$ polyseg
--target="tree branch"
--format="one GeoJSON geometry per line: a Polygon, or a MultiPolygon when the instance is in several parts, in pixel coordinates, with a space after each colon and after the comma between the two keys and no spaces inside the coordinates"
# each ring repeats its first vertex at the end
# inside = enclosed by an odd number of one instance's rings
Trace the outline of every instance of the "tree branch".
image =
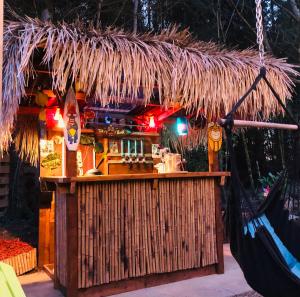
{"type": "MultiPolygon", "coordinates": [[[[300,20],[293,12],[278,1],[277,0],[273,0],[276,5],[282,9],[288,14],[295,20],[298,22],[300,21],[300,20]]],[[[295,4],[297,8],[297,4],[295,2],[295,4]]],[[[294,1],[294,2],[296,1],[292,0],[290,1],[294,1]]]]}
{"type": "Polygon", "coordinates": [[[296,1],[297,0],[290,0],[290,3],[293,13],[295,16],[298,22],[300,22],[300,9],[297,4],[296,1]]]}
{"type": "Polygon", "coordinates": [[[133,8],[133,33],[136,34],[137,32],[137,26],[138,18],[137,14],[138,8],[138,0],[133,0],[134,7],[133,8]]]}
{"type": "Polygon", "coordinates": [[[100,29],[98,28],[100,28],[100,23],[101,23],[100,19],[101,15],[102,4],[104,0],[98,0],[97,10],[96,17],[96,28],[100,29]]]}

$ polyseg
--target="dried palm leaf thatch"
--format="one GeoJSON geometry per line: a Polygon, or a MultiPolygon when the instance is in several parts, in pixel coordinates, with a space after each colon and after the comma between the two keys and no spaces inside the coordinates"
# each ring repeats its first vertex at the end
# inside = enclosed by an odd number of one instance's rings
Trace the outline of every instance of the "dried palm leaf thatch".
{"type": "Polygon", "coordinates": [[[171,128],[167,126],[163,126],[163,132],[162,137],[164,142],[164,146],[169,147],[170,147],[177,153],[179,153],[183,155],[186,151],[196,149],[200,147],[201,146],[206,146],[207,142],[207,127],[206,127],[202,129],[196,129],[189,126],[189,133],[186,135],[182,136],[178,136],[175,131],[171,128]]]}
{"type": "MultiPolygon", "coordinates": [[[[101,31],[78,24],[61,23],[57,25],[28,18],[19,18],[18,21],[6,21],[4,35],[4,76],[3,101],[1,121],[3,132],[0,138],[0,144],[6,144],[21,97],[25,95],[25,86],[29,75],[35,75],[31,60],[36,48],[44,47],[43,62],[49,65],[53,80],[53,88],[62,93],[66,92],[67,86],[77,80],[81,82],[84,91],[103,104],[122,101],[126,97],[136,98],[142,86],[145,105],[150,100],[154,87],[158,88],[161,104],[167,106],[177,100],[187,111],[200,110],[204,115],[212,113],[216,116],[226,113],[251,84],[259,70],[258,53],[254,50],[227,50],[213,43],[195,41],[187,30],[180,32],[174,27],[157,34],[148,34],[135,35],[111,28],[101,31]]],[[[289,76],[298,74],[294,68],[283,59],[278,59],[268,56],[266,60],[268,78],[284,101],[291,96],[292,82],[289,76]]],[[[271,98],[271,94],[263,82],[240,109],[242,117],[255,118],[259,111],[266,118],[281,111],[280,106],[271,98]]]]}
{"type": "Polygon", "coordinates": [[[37,166],[39,158],[39,147],[38,116],[32,115],[19,115],[17,120],[17,124],[15,134],[14,142],[16,151],[18,154],[20,159],[24,161],[29,163],[33,166],[37,166]]]}

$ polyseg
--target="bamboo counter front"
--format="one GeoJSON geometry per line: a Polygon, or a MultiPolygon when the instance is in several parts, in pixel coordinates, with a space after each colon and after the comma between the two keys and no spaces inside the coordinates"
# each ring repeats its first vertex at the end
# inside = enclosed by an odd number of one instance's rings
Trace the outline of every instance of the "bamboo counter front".
{"type": "Polygon", "coordinates": [[[85,296],[105,296],[136,289],[208,274],[224,272],[222,226],[220,208],[220,183],[228,173],[224,172],[200,173],[144,174],[65,178],[41,177],[42,187],[55,191],[55,245],[54,282],[68,297],[85,296]]]}

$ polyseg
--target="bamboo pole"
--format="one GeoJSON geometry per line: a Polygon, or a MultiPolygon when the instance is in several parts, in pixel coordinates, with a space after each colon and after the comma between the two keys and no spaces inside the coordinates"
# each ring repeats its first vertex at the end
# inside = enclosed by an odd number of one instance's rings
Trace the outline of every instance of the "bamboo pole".
{"type": "Polygon", "coordinates": [[[83,230],[82,239],[83,239],[82,246],[82,265],[81,270],[82,268],[82,274],[83,288],[86,288],[86,241],[87,243],[86,236],[86,193],[85,184],[81,184],[82,190],[82,210],[83,228],[82,232],[83,230]]]}
{"type": "Polygon", "coordinates": [[[190,243],[189,250],[191,255],[190,262],[190,268],[192,268],[194,267],[195,251],[195,215],[194,217],[195,212],[194,207],[195,207],[194,200],[193,185],[193,181],[191,178],[189,181],[189,188],[190,206],[190,229],[191,227],[190,243]]]}
{"type": "Polygon", "coordinates": [[[130,183],[129,181],[127,185],[128,189],[128,212],[128,240],[129,252],[128,259],[129,277],[133,277],[134,276],[133,269],[133,260],[132,253],[133,255],[132,249],[133,251],[132,238],[132,232],[133,228],[132,219],[132,193],[130,185],[130,183]]]}
{"type": "Polygon", "coordinates": [[[120,248],[121,262],[121,266],[120,277],[123,279],[125,279],[125,267],[126,255],[126,251],[125,247],[126,247],[125,227],[125,212],[124,198],[125,194],[123,190],[124,188],[123,184],[121,182],[119,185],[120,205],[120,223],[119,221],[120,227],[120,248]]]}
{"type": "Polygon", "coordinates": [[[140,197],[141,201],[141,205],[140,209],[141,213],[141,235],[142,233],[141,239],[141,243],[140,247],[142,250],[142,275],[145,275],[150,273],[148,269],[148,265],[150,264],[149,257],[149,251],[148,253],[149,244],[148,233],[147,222],[148,202],[146,198],[146,183],[145,181],[141,181],[141,195],[140,197]]]}
{"type": "Polygon", "coordinates": [[[124,197],[125,221],[124,219],[125,227],[125,254],[124,261],[125,261],[124,265],[125,273],[124,273],[126,278],[128,278],[130,274],[129,273],[129,257],[130,253],[129,246],[130,245],[129,238],[129,223],[128,219],[129,211],[129,199],[128,184],[124,185],[124,197]]]}
{"type": "Polygon", "coordinates": [[[116,190],[115,188],[116,202],[117,211],[116,226],[117,231],[116,249],[117,268],[116,275],[117,280],[118,280],[122,279],[121,272],[122,265],[121,250],[121,225],[120,221],[121,211],[121,200],[120,184],[121,183],[117,182],[115,184],[116,190]]]}
{"type": "Polygon", "coordinates": [[[99,192],[101,203],[101,209],[100,213],[101,217],[100,222],[100,230],[101,238],[100,236],[101,252],[100,264],[101,278],[101,284],[103,284],[106,282],[105,269],[105,204],[103,187],[103,183],[102,183],[98,185],[99,189],[100,192],[99,192]]]}
{"type": "Polygon", "coordinates": [[[134,251],[135,271],[135,276],[140,276],[140,269],[139,265],[140,261],[139,256],[139,213],[138,198],[137,196],[139,192],[137,188],[137,181],[133,181],[132,184],[133,188],[134,208],[134,251]]]}
{"type": "Polygon", "coordinates": [[[110,282],[109,259],[109,214],[109,200],[107,187],[107,183],[103,183],[104,194],[104,198],[105,204],[104,202],[105,214],[104,227],[105,241],[104,245],[105,251],[105,259],[104,257],[105,264],[104,268],[105,274],[105,281],[106,283],[110,282]]]}
{"type": "MultiPolygon", "coordinates": [[[[298,125],[290,124],[275,123],[269,122],[250,121],[242,120],[235,120],[234,119],[233,124],[236,127],[245,128],[249,127],[260,128],[281,129],[286,130],[298,130],[298,125]]],[[[226,120],[224,119],[220,119],[219,122],[222,126],[223,125],[226,123],[226,120]]]]}
{"type": "Polygon", "coordinates": [[[93,233],[94,229],[93,210],[93,199],[94,201],[93,192],[93,186],[92,184],[88,184],[88,200],[89,208],[88,212],[89,222],[89,234],[88,232],[89,240],[89,252],[88,256],[89,264],[88,271],[89,283],[89,287],[93,286],[94,272],[94,257],[93,253],[94,247],[94,235],[93,233]]]}
{"type": "Polygon", "coordinates": [[[114,198],[114,211],[115,215],[114,220],[114,264],[114,276],[115,280],[119,280],[119,270],[120,262],[118,250],[119,242],[119,234],[120,232],[118,224],[118,214],[119,210],[118,199],[118,182],[115,182],[112,184],[111,185],[114,198]]]}
{"type": "Polygon", "coordinates": [[[82,286],[82,272],[81,268],[82,262],[82,221],[81,214],[82,216],[81,205],[81,201],[82,197],[81,190],[81,185],[79,185],[78,188],[78,211],[78,234],[79,238],[78,243],[78,271],[79,275],[78,280],[78,288],[81,288],[82,286]]]}
{"type": "Polygon", "coordinates": [[[169,180],[165,180],[164,182],[163,180],[164,192],[165,193],[163,193],[165,205],[164,204],[165,212],[164,210],[165,217],[164,221],[165,225],[166,247],[166,255],[167,267],[167,271],[170,272],[171,270],[171,259],[170,255],[171,251],[171,247],[170,228],[170,203],[172,203],[172,201],[169,201],[171,197],[172,196],[168,195],[169,190],[168,189],[169,184],[169,180]]]}
{"type": "MultiPolygon", "coordinates": [[[[177,219],[178,213],[178,200],[176,199],[174,199],[174,210],[173,219],[174,245],[174,258],[175,256],[174,270],[179,270],[179,265],[178,256],[179,258],[178,249],[178,243],[179,239],[178,234],[178,223],[177,219]]],[[[177,187],[176,186],[177,182],[173,181],[173,192],[174,192],[176,196],[178,196],[177,191],[176,193],[177,187]]]]}
{"type": "Polygon", "coordinates": [[[114,234],[114,199],[112,195],[113,194],[112,191],[111,183],[109,183],[107,184],[108,190],[108,195],[109,203],[108,201],[109,211],[109,234],[108,232],[109,240],[109,266],[110,282],[115,280],[114,275],[114,258],[113,260],[114,252],[114,239],[115,241],[114,234]]]}
{"type": "Polygon", "coordinates": [[[93,239],[93,285],[96,285],[97,283],[97,277],[98,279],[97,270],[99,257],[98,256],[98,245],[97,238],[98,240],[98,235],[97,230],[98,232],[97,223],[97,203],[98,205],[97,197],[97,193],[96,189],[97,185],[95,184],[92,185],[93,193],[93,197],[92,195],[93,201],[93,216],[92,214],[93,222],[93,233],[92,231],[93,239]]]}
{"type": "Polygon", "coordinates": [[[101,269],[100,271],[101,265],[101,255],[102,257],[101,251],[100,234],[100,218],[101,220],[100,211],[100,206],[101,202],[99,198],[99,185],[95,183],[95,187],[96,205],[96,241],[97,253],[96,251],[97,262],[96,269],[97,271],[96,276],[97,274],[96,280],[96,284],[98,285],[102,283],[101,274],[101,269]]]}
{"type": "Polygon", "coordinates": [[[150,212],[151,220],[151,252],[154,257],[155,258],[151,260],[154,262],[154,268],[153,273],[158,272],[159,263],[158,244],[158,233],[157,214],[157,200],[158,192],[157,188],[153,189],[152,188],[151,195],[151,214],[150,212]]]}

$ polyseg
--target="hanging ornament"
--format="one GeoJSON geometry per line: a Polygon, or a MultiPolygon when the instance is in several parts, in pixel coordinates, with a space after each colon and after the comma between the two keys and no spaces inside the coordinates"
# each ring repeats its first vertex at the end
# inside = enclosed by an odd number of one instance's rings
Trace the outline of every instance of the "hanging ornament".
{"type": "Polygon", "coordinates": [[[212,122],[208,124],[208,145],[211,150],[215,152],[217,152],[221,149],[222,143],[222,130],[221,126],[214,122],[212,122]]]}
{"type": "Polygon", "coordinates": [[[41,107],[45,107],[47,105],[49,97],[47,96],[49,95],[42,93],[44,92],[39,91],[37,93],[36,91],[35,102],[36,104],[41,107]]]}
{"type": "Polygon", "coordinates": [[[67,147],[69,151],[76,151],[78,147],[80,140],[81,131],[80,118],[79,108],[78,105],[73,88],[71,86],[67,94],[64,109],[64,115],[63,117],[65,125],[64,130],[64,136],[67,147]]]}

